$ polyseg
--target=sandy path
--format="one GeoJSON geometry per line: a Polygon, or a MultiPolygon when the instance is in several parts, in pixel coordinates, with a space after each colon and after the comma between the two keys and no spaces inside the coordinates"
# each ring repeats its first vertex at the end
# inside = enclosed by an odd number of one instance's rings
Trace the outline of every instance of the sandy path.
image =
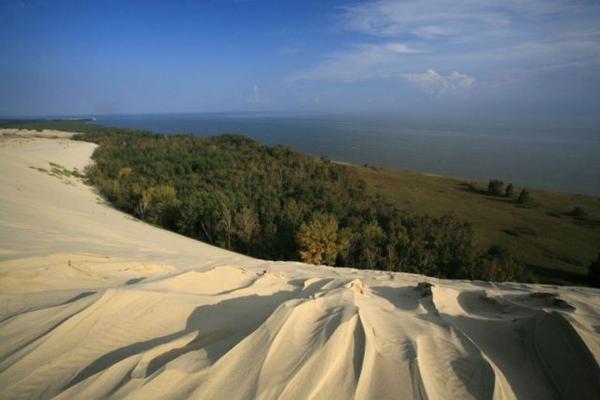
{"type": "Polygon", "coordinates": [[[445,281],[408,274],[333,268],[251,259],[144,224],[105,205],[93,191],[74,177],[53,176],[51,163],[67,170],[84,170],[95,145],[61,138],[0,137],[0,398],[178,398],[227,399],[384,398],[600,398],[600,291],[594,289],[459,281],[445,281]],[[433,288],[417,287],[419,282],[430,282],[433,288]]]}

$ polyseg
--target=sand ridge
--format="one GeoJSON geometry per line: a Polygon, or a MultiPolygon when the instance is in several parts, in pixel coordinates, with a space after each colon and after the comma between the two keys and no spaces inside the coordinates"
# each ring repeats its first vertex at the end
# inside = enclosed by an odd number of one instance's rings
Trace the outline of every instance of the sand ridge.
{"type": "Polygon", "coordinates": [[[594,289],[521,284],[439,280],[411,274],[335,268],[254,259],[208,245],[150,226],[111,208],[75,176],[65,181],[42,171],[51,163],[70,169],[84,169],[96,145],[59,138],[1,138],[0,155],[0,399],[55,398],[201,399],[410,398],[495,398],[600,398],[600,291],[594,289]]]}

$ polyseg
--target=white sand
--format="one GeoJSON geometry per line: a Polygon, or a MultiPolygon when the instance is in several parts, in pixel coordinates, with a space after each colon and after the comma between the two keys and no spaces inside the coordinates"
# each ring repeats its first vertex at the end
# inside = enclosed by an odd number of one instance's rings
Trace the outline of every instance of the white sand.
{"type": "Polygon", "coordinates": [[[142,223],[105,205],[93,191],[75,178],[56,177],[35,168],[51,169],[49,162],[83,171],[95,145],[64,139],[0,137],[0,398],[96,398],[161,399],[184,398],[221,399],[470,398],[600,398],[600,291],[594,289],[442,280],[407,274],[319,267],[295,263],[261,261],[229,252],[142,223]],[[414,288],[419,282],[432,282],[432,290],[414,288]],[[549,293],[557,297],[531,297],[538,292],[549,293]]]}

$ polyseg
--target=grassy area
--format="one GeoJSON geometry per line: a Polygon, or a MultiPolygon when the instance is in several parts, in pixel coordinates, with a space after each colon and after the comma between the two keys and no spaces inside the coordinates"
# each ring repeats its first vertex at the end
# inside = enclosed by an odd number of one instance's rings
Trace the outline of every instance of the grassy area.
{"type": "Polygon", "coordinates": [[[68,178],[74,177],[82,179],[86,176],[80,172],[76,168],[73,170],[68,170],[63,166],[52,162],[48,162],[51,168],[50,170],[43,168],[30,166],[30,168],[57,178],[66,183],[71,183],[68,178]]]}
{"type": "Polygon", "coordinates": [[[452,214],[473,224],[477,245],[484,249],[496,243],[506,248],[527,266],[540,281],[562,283],[581,283],[589,265],[600,251],[600,198],[587,196],[529,189],[534,204],[528,208],[516,204],[516,198],[521,188],[517,187],[513,198],[498,197],[486,195],[487,182],[473,182],[406,171],[393,171],[367,167],[352,167],[356,174],[367,182],[370,191],[380,195],[401,208],[434,215],[452,214]],[[587,215],[577,218],[568,214],[576,207],[580,207],[587,215]]]}

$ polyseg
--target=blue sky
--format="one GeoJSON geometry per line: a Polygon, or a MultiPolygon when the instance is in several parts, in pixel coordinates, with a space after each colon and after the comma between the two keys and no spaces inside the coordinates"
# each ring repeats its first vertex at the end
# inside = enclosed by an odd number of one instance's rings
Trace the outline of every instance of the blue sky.
{"type": "Polygon", "coordinates": [[[0,116],[166,112],[268,111],[391,113],[399,115],[600,115],[600,1],[566,0],[389,0],[366,1],[318,0],[289,1],[231,0],[195,1],[50,1],[0,0],[0,116]]]}

